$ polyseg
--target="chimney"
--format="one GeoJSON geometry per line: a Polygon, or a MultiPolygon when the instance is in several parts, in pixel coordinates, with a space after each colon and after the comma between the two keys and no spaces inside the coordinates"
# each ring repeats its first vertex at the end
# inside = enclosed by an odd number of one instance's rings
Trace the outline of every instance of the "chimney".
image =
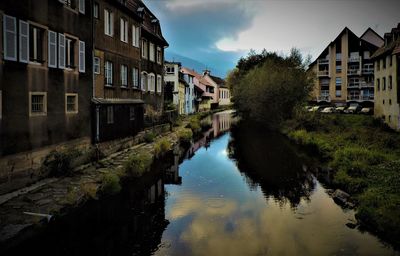
{"type": "Polygon", "coordinates": [[[204,70],[203,71],[203,76],[208,75],[210,75],[211,71],[207,69],[206,69],[204,70]]]}

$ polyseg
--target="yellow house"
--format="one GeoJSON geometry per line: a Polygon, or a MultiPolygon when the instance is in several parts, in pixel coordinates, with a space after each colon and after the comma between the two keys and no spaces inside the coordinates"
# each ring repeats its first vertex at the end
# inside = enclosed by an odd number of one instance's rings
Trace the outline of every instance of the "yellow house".
{"type": "Polygon", "coordinates": [[[399,83],[400,75],[400,22],[396,28],[393,28],[391,32],[384,35],[385,44],[375,52],[372,58],[374,59],[375,67],[375,98],[374,113],[375,117],[380,118],[392,128],[400,131],[400,112],[399,108],[400,96],[400,81],[399,83]]]}
{"type": "Polygon", "coordinates": [[[185,113],[185,93],[186,83],[183,79],[179,79],[178,94],[178,112],[181,116],[182,115],[185,113]]]}

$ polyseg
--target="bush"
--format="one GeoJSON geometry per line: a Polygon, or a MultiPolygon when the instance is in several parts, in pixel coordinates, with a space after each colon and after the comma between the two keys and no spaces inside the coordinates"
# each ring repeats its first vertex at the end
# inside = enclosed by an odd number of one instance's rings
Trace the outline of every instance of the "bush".
{"type": "Polygon", "coordinates": [[[141,152],[139,153],[131,156],[125,165],[125,169],[127,173],[128,173],[134,177],[140,177],[145,172],[149,171],[153,160],[153,158],[151,154],[147,152],[141,152]]]}
{"type": "Polygon", "coordinates": [[[97,199],[97,189],[98,189],[96,184],[92,183],[82,183],[81,185],[81,189],[84,193],[87,198],[96,199],[97,199]]]}
{"type": "Polygon", "coordinates": [[[120,180],[118,176],[116,174],[112,173],[107,173],[102,176],[101,185],[101,190],[102,194],[109,195],[111,195],[119,193],[121,189],[120,180]]]}
{"type": "Polygon", "coordinates": [[[354,168],[366,168],[367,166],[376,165],[380,164],[388,160],[387,156],[382,153],[377,151],[359,147],[345,147],[337,150],[334,154],[333,160],[331,164],[334,168],[338,169],[342,169],[346,171],[349,171],[354,168]]]}
{"type": "Polygon", "coordinates": [[[200,120],[198,116],[192,116],[190,119],[189,123],[187,127],[191,129],[193,133],[193,134],[197,134],[201,132],[201,129],[200,120]]]}
{"type": "Polygon", "coordinates": [[[68,176],[72,174],[72,169],[71,164],[72,160],[79,156],[80,152],[74,149],[65,151],[62,152],[58,151],[54,151],[50,152],[50,154],[46,156],[42,165],[42,171],[43,171],[49,174],[49,176],[59,177],[64,176],[68,176]]]}
{"type": "Polygon", "coordinates": [[[159,140],[155,143],[154,149],[156,158],[157,157],[159,157],[163,155],[167,152],[171,150],[172,146],[172,145],[168,139],[164,138],[163,138],[159,140]]]}
{"type": "Polygon", "coordinates": [[[205,119],[200,121],[201,130],[204,131],[205,131],[211,128],[212,126],[212,121],[208,119],[205,119]]]}
{"type": "Polygon", "coordinates": [[[180,129],[182,130],[178,131],[178,137],[181,144],[190,144],[191,140],[193,136],[193,133],[191,129],[190,129],[184,128],[186,129],[180,129]]]}
{"type": "Polygon", "coordinates": [[[149,131],[145,133],[144,138],[144,139],[146,143],[150,143],[154,142],[156,135],[154,132],[150,131],[149,131]]]}

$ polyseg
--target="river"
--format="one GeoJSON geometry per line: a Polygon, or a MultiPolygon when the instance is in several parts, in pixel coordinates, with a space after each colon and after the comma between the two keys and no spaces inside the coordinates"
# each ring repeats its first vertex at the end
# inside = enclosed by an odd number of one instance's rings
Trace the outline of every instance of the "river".
{"type": "Polygon", "coordinates": [[[354,211],[338,206],[329,195],[326,188],[307,168],[299,154],[286,139],[277,134],[272,134],[248,124],[237,124],[232,128],[233,119],[230,112],[223,112],[212,116],[212,127],[181,157],[178,150],[168,158],[171,164],[164,166],[140,179],[125,185],[122,193],[113,197],[91,202],[70,215],[62,218],[12,250],[15,254],[28,253],[36,255],[304,255],[400,255],[398,252],[369,233],[356,228],[349,228],[346,224],[354,221],[354,211]]]}

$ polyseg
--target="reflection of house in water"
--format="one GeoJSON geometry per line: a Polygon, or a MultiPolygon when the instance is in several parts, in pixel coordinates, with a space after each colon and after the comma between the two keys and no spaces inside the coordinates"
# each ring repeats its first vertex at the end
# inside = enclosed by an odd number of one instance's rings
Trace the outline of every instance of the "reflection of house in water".
{"type": "Polygon", "coordinates": [[[179,155],[180,157],[179,151],[179,147],[175,147],[173,151],[173,163],[170,167],[165,170],[165,184],[170,184],[181,185],[182,183],[182,177],[179,176],[179,155]]]}
{"type": "Polygon", "coordinates": [[[232,117],[232,115],[233,111],[225,111],[223,112],[217,113],[208,119],[211,121],[211,128],[205,132],[204,131],[203,136],[194,142],[188,150],[186,156],[187,157],[189,158],[193,156],[195,152],[201,148],[202,147],[208,148],[211,141],[213,139],[221,135],[230,130],[232,122],[236,119],[232,117]]]}

